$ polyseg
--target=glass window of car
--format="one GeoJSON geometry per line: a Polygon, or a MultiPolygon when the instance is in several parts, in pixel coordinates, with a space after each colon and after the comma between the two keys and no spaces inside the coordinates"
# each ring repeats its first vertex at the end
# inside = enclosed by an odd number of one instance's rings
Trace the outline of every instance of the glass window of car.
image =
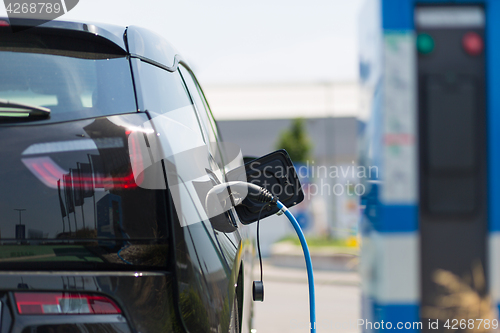
{"type": "Polygon", "coordinates": [[[0,99],[8,100],[13,102],[46,107],[51,110],[51,120],[64,120],[82,118],[92,116],[118,114],[137,111],[129,64],[125,56],[106,59],[98,58],[82,58],[51,54],[41,54],[32,52],[0,51],[0,99]]]}
{"type": "Polygon", "coordinates": [[[192,99],[197,109],[206,140],[207,144],[209,143],[209,148],[215,163],[217,166],[213,169],[217,175],[221,180],[224,179],[223,173],[224,167],[224,159],[221,153],[223,153],[221,145],[218,139],[216,124],[211,115],[211,112],[195,77],[186,67],[179,65],[179,69],[190,93],[192,99]]]}
{"type": "Polygon", "coordinates": [[[214,129],[209,119],[205,103],[201,97],[199,93],[198,86],[195,81],[190,71],[189,71],[183,66],[179,64],[179,69],[186,84],[189,90],[192,99],[198,111],[200,118],[204,134],[205,134],[207,142],[215,143],[217,138],[216,137],[214,129]]]}

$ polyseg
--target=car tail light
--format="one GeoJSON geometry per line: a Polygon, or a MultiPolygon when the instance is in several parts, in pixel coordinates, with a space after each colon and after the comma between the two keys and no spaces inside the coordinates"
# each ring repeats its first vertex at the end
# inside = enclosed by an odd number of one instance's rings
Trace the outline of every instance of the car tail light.
{"type": "Polygon", "coordinates": [[[50,315],[59,314],[121,314],[121,310],[116,303],[106,296],[75,293],[43,293],[21,292],[14,293],[16,304],[19,314],[24,315],[41,315],[46,314],[50,315]]]}
{"type": "Polygon", "coordinates": [[[10,26],[9,22],[4,20],[0,20],[0,27],[10,26]]]}
{"type": "Polygon", "coordinates": [[[135,188],[138,186],[134,178],[132,170],[120,176],[105,176],[98,173],[92,172],[89,174],[76,174],[72,173],[70,178],[65,178],[71,182],[68,183],[64,182],[64,177],[62,177],[70,172],[63,169],[49,157],[43,156],[44,157],[25,158],[21,159],[25,166],[43,183],[47,186],[55,189],[58,188],[58,181],[61,181],[61,186],[75,189],[98,188],[117,188],[130,189],[135,188]]]}

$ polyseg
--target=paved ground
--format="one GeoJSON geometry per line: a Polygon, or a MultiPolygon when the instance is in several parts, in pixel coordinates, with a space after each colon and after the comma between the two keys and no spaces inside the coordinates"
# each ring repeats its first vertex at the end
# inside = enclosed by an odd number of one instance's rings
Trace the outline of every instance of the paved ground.
{"type": "MultiPolygon", "coordinates": [[[[265,302],[255,302],[254,328],[257,333],[296,332],[305,333],[309,332],[308,326],[309,320],[309,310],[307,276],[305,270],[285,268],[279,268],[265,263],[264,268],[265,302]]],[[[316,290],[317,326],[318,333],[324,332],[349,333],[359,332],[356,326],[356,321],[359,317],[360,303],[359,276],[355,273],[347,272],[315,271],[316,290]]],[[[255,272],[259,274],[257,266],[255,272]]]]}

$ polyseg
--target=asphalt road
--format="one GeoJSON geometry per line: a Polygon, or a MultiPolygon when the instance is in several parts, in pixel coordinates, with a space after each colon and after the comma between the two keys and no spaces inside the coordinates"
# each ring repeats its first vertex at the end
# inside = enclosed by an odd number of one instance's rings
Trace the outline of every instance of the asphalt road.
{"type": "MultiPolygon", "coordinates": [[[[301,333],[309,332],[309,308],[307,278],[305,270],[286,269],[265,265],[264,270],[265,302],[255,302],[254,307],[254,328],[256,333],[296,332],[301,333]]],[[[315,272],[317,332],[355,333],[360,332],[355,323],[360,316],[360,298],[359,277],[356,273],[326,272],[315,272]]]]}

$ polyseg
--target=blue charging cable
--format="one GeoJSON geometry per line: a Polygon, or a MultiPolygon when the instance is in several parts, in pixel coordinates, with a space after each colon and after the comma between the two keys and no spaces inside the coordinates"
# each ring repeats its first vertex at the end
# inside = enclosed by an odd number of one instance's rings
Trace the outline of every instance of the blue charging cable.
{"type": "Polygon", "coordinates": [[[277,206],[285,215],[289,220],[293,226],[299,238],[304,254],[306,265],[308,278],[309,292],[310,313],[310,317],[311,333],[316,333],[316,324],[315,301],[315,295],[314,284],[313,271],[311,259],[309,249],[303,233],[297,221],[291,212],[279,201],[276,202],[277,206]]]}
{"type": "MultiPolygon", "coordinates": [[[[292,224],[299,238],[304,254],[306,265],[308,278],[310,311],[310,333],[316,333],[315,293],[314,288],[313,268],[309,251],[305,238],[298,222],[288,209],[268,190],[255,184],[237,181],[227,183],[214,186],[207,194],[205,205],[206,210],[209,211],[209,199],[213,196],[230,187],[231,187],[231,195],[236,196],[240,192],[246,194],[248,193],[255,201],[266,203],[261,209],[258,216],[257,229],[257,239],[259,251],[259,257],[261,272],[261,281],[254,281],[254,301],[257,300],[256,294],[258,294],[258,300],[263,301],[262,262],[260,254],[259,233],[258,229],[260,219],[260,215],[267,204],[275,204],[287,217],[292,224]],[[260,282],[258,285],[259,292],[256,292],[256,282],[260,282]]],[[[240,200],[238,204],[242,202],[240,200]]]]}

